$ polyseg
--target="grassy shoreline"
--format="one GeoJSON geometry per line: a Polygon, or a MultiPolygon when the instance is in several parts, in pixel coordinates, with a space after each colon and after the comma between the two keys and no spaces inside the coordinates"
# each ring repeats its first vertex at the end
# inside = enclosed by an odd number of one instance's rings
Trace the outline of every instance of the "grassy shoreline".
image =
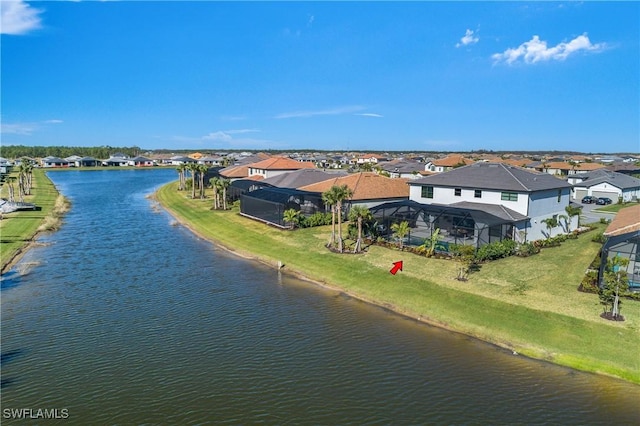
{"type": "Polygon", "coordinates": [[[324,247],[329,235],[329,227],[301,229],[292,232],[282,231],[240,216],[236,211],[210,211],[211,200],[191,200],[182,192],[177,192],[175,183],[162,187],[156,194],[157,200],[180,222],[202,237],[212,241],[242,256],[254,259],[276,267],[279,261],[285,264],[285,271],[360,299],[431,324],[469,335],[530,357],[585,371],[608,375],[640,384],[640,360],[637,355],[640,344],[640,303],[625,302],[622,313],[629,319],[621,324],[599,319],[600,307],[596,296],[577,292],[576,288],[586,268],[597,252],[598,246],[590,242],[591,233],[564,243],[562,247],[546,249],[541,254],[528,258],[510,258],[484,265],[466,284],[455,280],[457,264],[453,261],[423,258],[412,254],[373,246],[364,255],[341,255],[329,252],[324,247]],[[392,261],[404,260],[404,271],[395,276],[389,274],[392,261]]]}
{"type": "Polygon", "coordinates": [[[33,182],[32,195],[25,196],[25,202],[33,203],[41,209],[37,210],[18,211],[6,214],[0,222],[0,235],[2,244],[0,244],[0,254],[1,272],[3,273],[16,263],[33,242],[40,232],[53,231],[60,226],[62,216],[69,208],[68,200],[61,195],[42,169],[33,169],[33,182]]]}

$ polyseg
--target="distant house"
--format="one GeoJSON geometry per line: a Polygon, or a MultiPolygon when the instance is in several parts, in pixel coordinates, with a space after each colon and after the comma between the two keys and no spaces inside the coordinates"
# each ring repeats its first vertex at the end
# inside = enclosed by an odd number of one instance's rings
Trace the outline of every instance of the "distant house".
{"type": "Polygon", "coordinates": [[[266,179],[262,180],[263,184],[271,185],[275,187],[286,188],[299,188],[338,177],[346,176],[347,172],[326,172],[322,170],[313,168],[307,168],[280,174],[266,179]]]}
{"type": "Polygon", "coordinates": [[[425,163],[415,161],[399,160],[387,162],[380,164],[381,169],[389,174],[389,177],[393,178],[416,179],[423,177],[432,173],[432,172],[425,172],[425,163]]]}
{"type": "Polygon", "coordinates": [[[210,156],[204,156],[198,159],[197,158],[197,163],[206,165],[211,166],[220,166],[224,163],[224,158],[218,156],[214,157],[210,156]]]}
{"type": "Polygon", "coordinates": [[[94,167],[99,164],[98,160],[92,157],[82,157],[75,155],[70,157],[65,158],[69,163],[70,167],[94,167]]]}
{"type": "Polygon", "coordinates": [[[312,192],[321,193],[325,192],[333,186],[338,186],[347,185],[353,192],[353,196],[348,200],[344,204],[348,211],[351,206],[358,205],[370,208],[387,202],[405,200],[409,199],[409,187],[404,179],[393,179],[382,176],[372,172],[363,172],[361,173],[356,173],[345,176],[339,176],[331,179],[301,187],[299,189],[312,192]]]}
{"type": "Polygon", "coordinates": [[[599,278],[601,286],[603,284],[604,274],[608,258],[610,259],[616,256],[620,256],[629,260],[626,270],[629,283],[630,290],[640,293],[640,205],[621,209],[606,229],[603,235],[606,237],[602,252],[599,278]]]}
{"type": "Polygon", "coordinates": [[[114,166],[118,167],[121,166],[127,166],[128,164],[128,160],[127,158],[119,157],[109,157],[111,158],[102,161],[102,165],[111,167],[114,166]]]}
{"type": "Polygon", "coordinates": [[[219,170],[219,174],[224,178],[228,179],[232,181],[243,179],[248,179],[249,175],[249,165],[236,165],[230,166],[219,170]]]}
{"type": "Polygon", "coordinates": [[[141,167],[149,167],[154,166],[154,161],[146,157],[141,156],[137,156],[135,157],[127,160],[127,164],[130,166],[141,167]]]}
{"type": "Polygon", "coordinates": [[[585,173],[595,170],[602,169],[606,166],[601,164],[584,162],[585,163],[571,163],[563,161],[555,161],[551,162],[542,162],[536,165],[535,169],[556,176],[567,176],[585,173]]]}
{"type": "Polygon", "coordinates": [[[489,212],[505,220],[504,226],[491,232],[501,233],[501,238],[510,238],[522,241],[542,239],[572,230],[577,227],[577,218],[560,220],[566,213],[565,209],[570,203],[571,184],[549,175],[499,163],[489,163],[479,162],[473,164],[408,182],[410,189],[410,200],[422,204],[461,209],[471,212],[476,211],[489,212]],[[543,221],[550,218],[556,218],[560,225],[549,230],[543,221]]]}
{"type": "Polygon", "coordinates": [[[377,154],[366,154],[357,158],[356,163],[360,165],[365,164],[377,164],[381,162],[389,160],[387,158],[387,157],[377,154]]]}
{"type": "Polygon", "coordinates": [[[42,166],[46,168],[64,168],[69,167],[70,164],[67,160],[52,156],[49,156],[42,159],[42,166]]]}
{"type": "Polygon", "coordinates": [[[581,200],[584,196],[605,197],[609,198],[616,202],[621,199],[625,202],[634,201],[640,199],[640,179],[620,173],[613,172],[605,169],[600,169],[589,173],[574,175],[568,178],[568,182],[573,185],[572,194],[573,200],[581,200]]]}
{"type": "Polygon", "coordinates": [[[189,157],[178,155],[176,155],[169,158],[171,166],[172,165],[176,165],[196,163],[197,160],[194,159],[189,157]]]}
{"type": "Polygon", "coordinates": [[[440,159],[431,160],[432,168],[430,171],[440,173],[455,169],[455,168],[471,164],[475,161],[458,154],[451,154],[444,158],[440,159]]]}
{"type": "Polygon", "coordinates": [[[248,165],[248,177],[256,176],[260,176],[263,178],[270,178],[286,172],[303,169],[315,168],[315,165],[311,163],[306,163],[297,161],[284,157],[273,157],[248,165]]]}

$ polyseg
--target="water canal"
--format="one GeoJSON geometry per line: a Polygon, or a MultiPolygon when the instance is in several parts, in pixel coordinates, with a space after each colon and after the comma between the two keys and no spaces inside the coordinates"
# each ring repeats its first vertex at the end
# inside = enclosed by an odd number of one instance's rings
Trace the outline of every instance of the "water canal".
{"type": "Polygon", "coordinates": [[[232,255],[191,234],[146,197],[155,188],[178,177],[174,170],[49,173],[56,186],[73,202],[61,231],[44,237],[2,280],[2,424],[23,424],[9,417],[9,409],[54,410],[66,419],[65,424],[256,424],[632,424],[639,420],[640,387],[609,378],[582,373],[514,355],[478,341],[412,321],[232,255]]]}

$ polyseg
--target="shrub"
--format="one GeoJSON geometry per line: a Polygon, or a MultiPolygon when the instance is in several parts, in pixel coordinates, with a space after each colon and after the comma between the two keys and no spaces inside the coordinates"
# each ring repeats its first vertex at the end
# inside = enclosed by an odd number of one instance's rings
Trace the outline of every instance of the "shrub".
{"type": "Polygon", "coordinates": [[[603,232],[600,232],[598,233],[592,237],[591,241],[597,243],[603,244],[605,242],[606,238],[603,234],[603,232]]]}
{"type": "Polygon", "coordinates": [[[599,293],[598,280],[598,272],[594,270],[588,270],[580,283],[579,290],[583,292],[597,294],[599,293]]]}
{"type": "Polygon", "coordinates": [[[516,242],[512,240],[503,240],[503,241],[491,243],[480,247],[477,251],[476,255],[476,259],[481,262],[499,259],[510,256],[515,253],[516,246],[516,242]]]}
{"type": "Polygon", "coordinates": [[[536,254],[540,252],[540,248],[533,243],[531,242],[526,242],[524,243],[518,244],[515,250],[515,254],[521,257],[527,257],[536,254]]]}
{"type": "Polygon", "coordinates": [[[307,217],[302,217],[299,225],[301,228],[306,227],[311,227],[327,225],[331,224],[331,219],[332,217],[330,213],[317,212],[307,217]]]}

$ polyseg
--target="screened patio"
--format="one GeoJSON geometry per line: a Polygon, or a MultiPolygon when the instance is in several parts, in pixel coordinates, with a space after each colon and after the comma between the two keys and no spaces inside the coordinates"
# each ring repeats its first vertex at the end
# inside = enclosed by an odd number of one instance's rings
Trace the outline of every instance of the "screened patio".
{"type": "Polygon", "coordinates": [[[604,272],[608,260],[618,256],[628,259],[629,263],[626,267],[627,276],[629,284],[629,290],[636,292],[640,292],[640,231],[609,237],[603,246],[602,251],[602,263],[600,269],[600,275],[601,285],[603,284],[604,272]]]}
{"type": "Polygon", "coordinates": [[[241,214],[280,227],[285,227],[284,216],[284,212],[289,209],[300,211],[302,215],[309,216],[317,212],[326,212],[321,193],[303,191],[289,188],[265,187],[240,195],[240,206],[241,214]]]}
{"type": "Polygon", "coordinates": [[[439,229],[439,239],[446,250],[450,244],[472,245],[477,248],[486,244],[507,239],[520,240],[516,226],[524,227],[529,218],[499,206],[474,204],[475,208],[429,204],[423,204],[409,200],[397,202],[387,203],[371,208],[371,212],[378,224],[378,229],[383,237],[390,239],[393,233],[390,228],[392,224],[407,221],[410,227],[410,232],[406,239],[405,243],[409,245],[421,245],[426,238],[430,238],[435,229],[439,229]]]}

